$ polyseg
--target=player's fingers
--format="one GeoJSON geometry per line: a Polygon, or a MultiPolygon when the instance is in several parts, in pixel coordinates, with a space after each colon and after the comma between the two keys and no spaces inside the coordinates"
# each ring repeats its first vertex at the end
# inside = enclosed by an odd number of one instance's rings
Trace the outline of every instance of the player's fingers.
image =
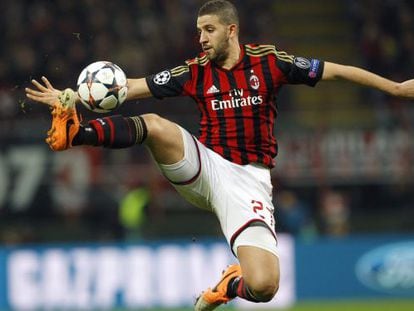
{"type": "Polygon", "coordinates": [[[37,80],[34,79],[31,81],[34,86],[36,86],[36,88],[43,92],[47,92],[48,90],[47,88],[37,81],[37,80]]]}
{"type": "Polygon", "coordinates": [[[26,93],[26,97],[32,100],[39,102],[43,102],[43,99],[41,97],[28,93],[26,93]]]}
{"type": "Polygon", "coordinates": [[[39,91],[37,91],[33,89],[29,88],[25,88],[25,92],[28,94],[29,94],[40,97],[40,96],[44,95],[44,93],[39,91]]]}
{"type": "Polygon", "coordinates": [[[51,106],[54,104],[48,99],[43,98],[45,97],[41,97],[28,93],[26,93],[26,97],[36,102],[37,102],[51,106]]]}
{"type": "Polygon", "coordinates": [[[41,78],[44,83],[45,83],[46,87],[50,90],[54,90],[54,88],[48,79],[44,76],[41,77],[43,78],[41,78]]]}

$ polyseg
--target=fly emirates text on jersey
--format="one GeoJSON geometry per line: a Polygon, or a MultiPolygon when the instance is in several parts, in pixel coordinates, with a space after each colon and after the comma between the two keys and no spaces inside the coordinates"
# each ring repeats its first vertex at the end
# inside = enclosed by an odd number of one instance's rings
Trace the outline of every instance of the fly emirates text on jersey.
{"type": "Polygon", "coordinates": [[[230,99],[226,100],[221,100],[215,99],[211,101],[212,110],[222,110],[226,109],[242,107],[244,106],[259,105],[263,103],[263,95],[251,96],[243,97],[244,91],[243,89],[234,89],[229,92],[230,99]]]}

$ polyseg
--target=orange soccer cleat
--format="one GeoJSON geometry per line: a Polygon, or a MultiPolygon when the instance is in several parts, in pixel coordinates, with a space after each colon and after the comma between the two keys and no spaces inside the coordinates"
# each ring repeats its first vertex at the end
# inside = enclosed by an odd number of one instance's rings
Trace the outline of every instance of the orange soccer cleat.
{"type": "Polygon", "coordinates": [[[53,151],[61,151],[72,147],[72,142],[79,130],[80,122],[76,110],[76,93],[71,89],[65,89],[59,96],[59,101],[56,102],[52,108],[52,125],[50,130],[48,131],[46,141],[53,151]]]}
{"type": "Polygon", "coordinates": [[[241,268],[239,264],[235,264],[227,267],[227,269],[223,272],[221,280],[218,283],[213,289],[209,288],[198,297],[195,304],[195,311],[209,311],[213,310],[219,306],[228,302],[234,298],[232,298],[227,296],[227,288],[230,281],[237,277],[241,276],[241,268]]]}

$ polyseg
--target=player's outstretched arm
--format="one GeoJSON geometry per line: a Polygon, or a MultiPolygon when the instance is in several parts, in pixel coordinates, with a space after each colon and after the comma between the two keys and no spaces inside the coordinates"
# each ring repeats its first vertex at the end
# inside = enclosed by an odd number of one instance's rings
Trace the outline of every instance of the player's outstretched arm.
{"type": "Polygon", "coordinates": [[[59,94],[63,91],[55,89],[46,77],[42,77],[41,79],[44,85],[34,79],[31,81],[35,88],[34,89],[30,88],[25,88],[26,97],[34,101],[52,106],[58,99],[59,94]]]}
{"type": "Polygon", "coordinates": [[[152,94],[149,88],[145,78],[140,78],[136,79],[128,79],[128,89],[127,100],[130,100],[143,98],[152,97],[152,94]]]}
{"type": "MultiPolygon", "coordinates": [[[[53,86],[50,82],[46,77],[42,77],[41,79],[44,84],[41,83],[34,79],[31,81],[35,88],[25,88],[26,96],[30,99],[37,102],[53,106],[58,99],[59,95],[62,91],[53,87],[53,86]]],[[[127,100],[137,99],[142,98],[151,97],[152,95],[145,79],[146,78],[141,78],[137,79],[128,79],[128,91],[127,100]]],[[[76,101],[79,102],[78,98],[76,101]]]]}
{"type": "Polygon", "coordinates": [[[380,90],[394,96],[414,99],[414,79],[409,80],[399,83],[388,79],[358,67],[337,64],[335,63],[325,62],[324,70],[322,80],[337,80],[341,79],[350,81],[362,85],[380,90]]]}

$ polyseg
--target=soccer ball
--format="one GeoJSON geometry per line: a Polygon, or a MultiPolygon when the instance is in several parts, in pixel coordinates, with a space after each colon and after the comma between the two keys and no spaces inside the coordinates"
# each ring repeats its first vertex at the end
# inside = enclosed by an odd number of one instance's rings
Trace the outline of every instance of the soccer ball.
{"type": "Polygon", "coordinates": [[[80,100],[85,107],[93,112],[104,113],[110,112],[120,106],[125,100],[127,96],[127,81],[126,76],[120,67],[113,63],[106,61],[99,61],[91,64],[84,68],[80,74],[77,83],[77,89],[80,100]]]}

